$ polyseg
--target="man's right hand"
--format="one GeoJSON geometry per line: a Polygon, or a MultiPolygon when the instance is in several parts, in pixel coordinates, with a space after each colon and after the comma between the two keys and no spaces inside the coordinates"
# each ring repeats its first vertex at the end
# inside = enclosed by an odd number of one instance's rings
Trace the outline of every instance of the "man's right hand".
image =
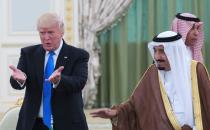
{"type": "Polygon", "coordinates": [[[102,118],[109,119],[113,118],[117,116],[117,110],[108,108],[103,108],[95,110],[89,114],[93,117],[98,117],[102,118]]]}
{"type": "Polygon", "coordinates": [[[24,73],[20,70],[15,67],[16,66],[10,65],[9,67],[12,71],[12,75],[11,75],[13,79],[14,79],[20,83],[22,84],[26,81],[26,77],[25,73],[24,73]]]}

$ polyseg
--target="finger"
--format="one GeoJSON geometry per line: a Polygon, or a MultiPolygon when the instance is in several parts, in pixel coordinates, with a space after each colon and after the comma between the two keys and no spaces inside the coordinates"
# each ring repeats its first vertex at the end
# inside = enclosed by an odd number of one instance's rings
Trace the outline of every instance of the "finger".
{"type": "Polygon", "coordinates": [[[96,117],[102,117],[98,115],[91,115],[91,117],[95,118],[96,117]]]}
{"type": "Polygon", "coordinates": [[[93,117],[103,117],[102,114],[97,113],[93,112],[95,113],[91,113],[89,114],[93,117]]]}
{"type": "Polygon", "coordinates": [[[47,79],[44,79],[44,81],[49,82],[51,80],[47,79]]]}
{"type": "Polygon", "coordinates": [[[59,75],[60,74],[53,72],[55,73],[51,73],[53,74],[48,78],[50,81],[58,77],[59,75]]]}
{"type": "Polygon", "coordinates": [[[64,67],[65,66],[60,66],[56,71],[61,73],[63,71],[64,67]]]}
{"type": "Polygon", "coordinates": [[[52,82],[53,78],[54,80],[54,75],[51,75],[47,80],[52,82]]]}
{"type": "Polygon", "coordinates": [[[12,71],[16,71],[17,69],[15,66],[11,65],[9,67],[12,71]]]}
{"type": "Polygon", "coordinates": [[[90,115],[95,115],[99,113],[95,111],[96,112],[91,112],[90,115]]]}
{"type": "Polygon", "coordinates": [[[95,113],[91,112],[90,115],[93,116],[97,114],[94,112],[95,113]]]}
{"type": "Polygon", "coordinates": [[[50,77],[49,76],[49,81],[55,84],[57,84],[60,80],[60,74],[56,74],[54,75],[50,77]]]}
{"type": "Polygon", "coordinates": [[[107,109],[100,108],[98,109],[96,109],[89,113],[97,113],[105,111],[107,109]]]}

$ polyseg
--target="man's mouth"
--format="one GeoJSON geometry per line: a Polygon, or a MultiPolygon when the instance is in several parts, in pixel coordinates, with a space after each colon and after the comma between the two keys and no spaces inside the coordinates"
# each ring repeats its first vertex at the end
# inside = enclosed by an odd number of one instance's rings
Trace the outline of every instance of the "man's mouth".
{"type": "Polygon", "coordinates": [[[158,67],[159,70],[165,70],[165,67],[158,67]]]}
{"type": "Polygon", "coordinates": [[[155,62],[160,63],[162,63],[166,61],[164,60],[158,60],[155,62]]]}

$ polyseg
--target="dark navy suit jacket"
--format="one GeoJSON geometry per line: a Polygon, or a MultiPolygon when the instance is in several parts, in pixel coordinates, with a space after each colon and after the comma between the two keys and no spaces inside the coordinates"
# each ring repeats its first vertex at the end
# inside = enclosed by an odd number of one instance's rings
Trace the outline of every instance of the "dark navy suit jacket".
{"type": "MultiPolygon", "coordinates": [[[[82,89],[83,89],[86,83],[88,74],[88,66],[89,54],[84,50],[68,45],[64,41],[64,43],[58,56],[55,68],[55,71],[59,66],[64,66],[60,82],[58,86],[52,90],[52,112],[54,120],[54,130],[88,130],[85,115],[83,109],[82,89]]],[[[21,70],[27,75],[27,79],[25,83],[24,87],[21,88],[17,82],[11,76],[10,83],[14,89],[21,89],[26,88],[24,99],[19,115],[18,123],[16,130],[32,130],[33,126],[38,115],[42,98],[43,86],[43,80],[45,55],[45,51],[41,44],[24,48],[21,49],[21,54],[17,68],[21,70]]]]}

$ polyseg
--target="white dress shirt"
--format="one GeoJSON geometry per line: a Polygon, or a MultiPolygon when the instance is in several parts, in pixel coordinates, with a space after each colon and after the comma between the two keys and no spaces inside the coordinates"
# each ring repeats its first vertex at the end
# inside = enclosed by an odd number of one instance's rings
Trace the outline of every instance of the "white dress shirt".
{"type": "MultiPolygon", "coordinates": [[[[54,63],[54,67],[55,67],[57,59],[63,44],[63,40],[62,42],[61,40],[59,48],[55,50],[54,51],[55,55],[53,55],[54,63]]],[[[42,98],[39,112],[38,117],[42,118],[43,116],[43,95],[42,98]]],[[[46,51],[45,56],[44,68],[45,68],[49,57],[49,51],[46,51]]],[[[56,88],[58,84],[54,85],[56,84],[53,84],[53,88],[56,88]]]]}

